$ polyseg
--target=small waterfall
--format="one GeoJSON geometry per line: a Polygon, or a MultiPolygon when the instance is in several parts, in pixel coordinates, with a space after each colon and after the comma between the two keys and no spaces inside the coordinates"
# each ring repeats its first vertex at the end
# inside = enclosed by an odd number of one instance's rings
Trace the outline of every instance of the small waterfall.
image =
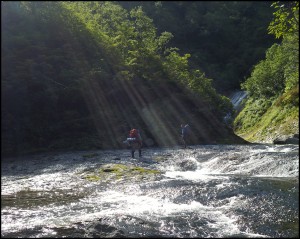
{"type": "Polygon", "coordinates": [[[233,105],[235,110],[238,110],[240,107],[243,100],[247,95],[247,92],[245,91],[238,91],[234,93],[233,93],[231,97],[230,98],[231,101],[233,105]]]}
{"type": "MultiPolygon", "coordinates": [[[[242,106],[242,104],[241,104],[244,98],[245,99],[247,96],[247,92],[245,91],[237,91],[233,93],[231,93],[233,94],[229,97],[231,102],[233,105],[233,107],[236,112],[235,114],[236,114],[241,110],[242,106]]],[[[233,116],[229,113],[224,117],[224,121],[227,125],[231,125],[232,119],[233,121],[234,116],[233,116]]]]}

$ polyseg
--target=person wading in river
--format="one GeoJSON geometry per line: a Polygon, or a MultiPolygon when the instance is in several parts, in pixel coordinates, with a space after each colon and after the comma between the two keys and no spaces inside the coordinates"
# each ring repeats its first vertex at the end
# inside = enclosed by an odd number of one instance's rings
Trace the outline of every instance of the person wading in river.
{"type": "Polygon", "coordinates": [[[134,128],[132,128],[129,132],[129,137],[123,142],[130,146],[131,151],[131,155],[133,159],[134,157],[135,150],[138,150],[139,154],[139,158],[140,157],[142,156],[141,152],[142,144],[142,138],[138,130],[134,128]]]}
{"type": "Polygon", "coordinates": [[[185,149],[187,147],[187,143],[189,142],[190,131],[190,127],[187,123],[186,125],[182,124],[181,125],[181,138],[185,149]]]}

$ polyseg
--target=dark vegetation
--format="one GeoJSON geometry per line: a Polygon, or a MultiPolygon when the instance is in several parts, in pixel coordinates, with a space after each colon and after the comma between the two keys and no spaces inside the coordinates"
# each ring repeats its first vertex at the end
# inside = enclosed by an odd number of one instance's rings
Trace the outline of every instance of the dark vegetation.
{"type": "Polygon", "coordinates": [[[273,36],[269,34],[267,29],[272,19],[274,10],[271,6],[272,2],[268,1],[247,1],[243,2],[235,1],[121,1],[118,3],[128,9],[138,6],[143,6],[143,9],[153,21],[159,32],[169,31],[175,36],[169,41],[172,46],[178,47],[181,53],[191,53],[190,63],[191,67],[200,69],[205,73],[207,77],[213,79],[212,85],[219,93],[227,95],[234,90],[240,89],[240,85],[251,73],[253,66],[265,56],[265,52],[276,40],[273,36]]]}
{"type": "Polygon", "coordinates": [[[134,126],[140,129],[146,146],[160,146],[175,145],[179,144],[180,124],[188,122],[194,130],[193,143],[243,143],[223,122],[224,115],[233,110],[228,98],[220,94],[236,89],[255,63],[263,56],[266,49],[276,41],[265,33],[273,11],[270,7],[270,2],[106,2],[2,2],[2,93],[1,147],[3,156],[61,149],[93,149],[120,148],[130,127],[134,126]]]}

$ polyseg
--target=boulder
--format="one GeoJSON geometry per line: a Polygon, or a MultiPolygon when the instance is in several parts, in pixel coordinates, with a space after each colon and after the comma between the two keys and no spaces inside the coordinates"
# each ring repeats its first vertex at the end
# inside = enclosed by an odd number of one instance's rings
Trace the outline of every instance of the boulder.
{"type": "Polygon", "coordinates": [[[288,137],[282,136],[277,138],[273,140],[273,144],[299,144],[299,134],[295,134],[292,136],[288,137]]]}
{"type": "Polygon", "coordinates": [[[103,224],[101,219],[98,220],[89,224],[85,230],[86,231],[84,236],[86,237],[93,238],[119,238],[124,237],[124,232],[111,225],[103,224]]]}

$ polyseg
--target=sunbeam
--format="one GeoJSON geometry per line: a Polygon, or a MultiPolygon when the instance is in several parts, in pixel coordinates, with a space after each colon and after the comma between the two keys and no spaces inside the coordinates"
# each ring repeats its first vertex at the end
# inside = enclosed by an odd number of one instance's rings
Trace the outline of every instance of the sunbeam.
{"type": "Polygon", "coordinates": [[[107,140],[116,148],[121,147],[122,138],[126,137],[127,132],[130,127],[134,127],[139,128],[144,139],[152,139],[160,146],[180,145],[180,123],[187,123],[192,125],[195,136],[192,141],[194,143],[207,141],[206,135],[212,134],[213,131],[216,136],[221,123],[209,112],[205,111],[207,115],[202,114],[199,118],[199,107],[203,107],[203,103],[198,100],[182,100],[182,91],[173,87],[173,88],[164,84],[159,84],[151,82],[139,82],[138,79],[131,80],[119,79],[114,78],[114,82],[97,78],[91,78],[86,81],[87,95],[89,108],[93,116],[95,124],[99,136],[103,141],[107,140]],[[108,95],[108,89],[112,91],[112,95],[108,95]],[[216,127],[208,127],[208,123],[212,124],[216,127]]]}

